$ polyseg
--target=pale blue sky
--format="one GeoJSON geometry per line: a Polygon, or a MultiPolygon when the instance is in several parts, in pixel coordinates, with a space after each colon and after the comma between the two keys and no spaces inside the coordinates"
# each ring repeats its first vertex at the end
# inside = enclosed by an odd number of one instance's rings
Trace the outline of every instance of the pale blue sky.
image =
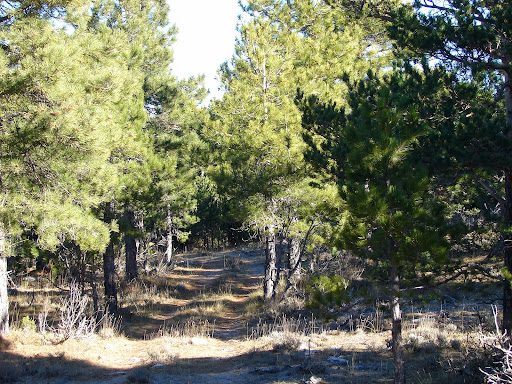
{"type": "Polygon", "coordinates": [[[237,0],[168,0],[170,8],[170,22],[176,24],[179,30],[177,41],[174,45],[174,63],[172,67],[173,74],[179,78],[185,78],[203,73],[206,77],[205,82],[213,97],[219,97],[217,77],[217,71],[220,65],[231,58],[235,42],[237,17],[241,12],[237,0]]]}

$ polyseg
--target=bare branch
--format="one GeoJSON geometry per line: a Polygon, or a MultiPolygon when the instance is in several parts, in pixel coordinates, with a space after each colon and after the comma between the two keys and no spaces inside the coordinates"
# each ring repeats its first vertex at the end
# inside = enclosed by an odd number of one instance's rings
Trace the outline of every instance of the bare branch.
{"type": "Polygon", "coordinates": [[[488,191],[491,196],[495,199],[503,206],[507,205],[506,204],[506,200],[498,194],[498,192],[493,188],[485,181],[480,179],[476,179],[476,180],[482,187],[488,191]]]}

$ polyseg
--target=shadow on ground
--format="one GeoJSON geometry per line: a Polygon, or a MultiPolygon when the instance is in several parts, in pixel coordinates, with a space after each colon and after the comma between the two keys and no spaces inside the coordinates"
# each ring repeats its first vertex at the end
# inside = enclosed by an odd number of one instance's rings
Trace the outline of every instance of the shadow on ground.
{"type": "Polygon", "coordinates": [[[355,357],[352,351],[322,351],[321,356],[310,355],[306,352],[286,352],[256,351],[228,358],[214,358],[202,357],[181,359],[177,358],[170,362],[144,365],[125,370],[110,369],[84,361],[66,359],[64,356],[38,356],[27,358],[8,351],[0,351],[0,383],[36,383],[59,384],[70,383],[105,384],[139,383],[160,384],[191,383],[206,384],[236,384],[305,383],[313,376],[322,379],[321,383],[369,383],[392,382],[392,365],[388,354],[360,353],[355,357]],[[331,362],[326,356],[336,355],[338,360],[331,362]],[[308,356],[311,364],[307,362],[308,356]]]}

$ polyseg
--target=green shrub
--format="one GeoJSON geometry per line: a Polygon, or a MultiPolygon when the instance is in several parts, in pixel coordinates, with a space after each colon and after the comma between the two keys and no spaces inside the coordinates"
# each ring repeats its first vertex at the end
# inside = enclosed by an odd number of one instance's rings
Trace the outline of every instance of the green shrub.
{"type": "Polygon", "coordinates": [[[350,285],[349,281],[340,276],[318,276],[313,278],[312,278],[307,287],[307,290],[310,295],[307,306],[312,309],[317,309],[327,307],[341,306],[342,305],[350,302],[350,294],[348,289],[350,285]]]}
{"type": "Polygon", "coordinates": [[[20,329],[25,330],[31,330],[35,331],[37,327],[36,326],[35,320],[30,318],[29,316],[24,316],[21,321],[20,324],[20,329]]]}

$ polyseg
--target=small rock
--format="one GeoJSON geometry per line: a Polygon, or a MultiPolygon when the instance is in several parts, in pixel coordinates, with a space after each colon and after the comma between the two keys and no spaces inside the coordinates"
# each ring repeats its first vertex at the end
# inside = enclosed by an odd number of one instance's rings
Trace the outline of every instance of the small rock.
{"type": "Polygon", "coordinates": [[[127,381],[128,383],[139,384],[149,384],[151,375],[147,369],[142,368],[134,371],[127,377],[127,381]]]}
{"type": "Polygon", "coordinates": [[[150,367],[152,368],[158,368],[165,367],[165,364],[156,364],[152,366],[150,367]]]}
{"type": "Polygon", "coordinates": [[[280,368],[275,366],[270,366],[272,367],[263,367],[254,369],[252,372],[253,373],[265,374],[270,373],[276,373],[280,372],[280,368]]]}
{"type": "Polygon", "coordinates": [[[297,349],[299,351],[305,351],[309,349],[308,344],[306,343],[301,343],[297,349]]]}
{"type": "Polygon", "coordinates": [[[349,361],[343,358],[339,357],[332,356],[328,358],[328,362],[332,364],[339,365],[348,365],[349,363],[349,361]]]}

